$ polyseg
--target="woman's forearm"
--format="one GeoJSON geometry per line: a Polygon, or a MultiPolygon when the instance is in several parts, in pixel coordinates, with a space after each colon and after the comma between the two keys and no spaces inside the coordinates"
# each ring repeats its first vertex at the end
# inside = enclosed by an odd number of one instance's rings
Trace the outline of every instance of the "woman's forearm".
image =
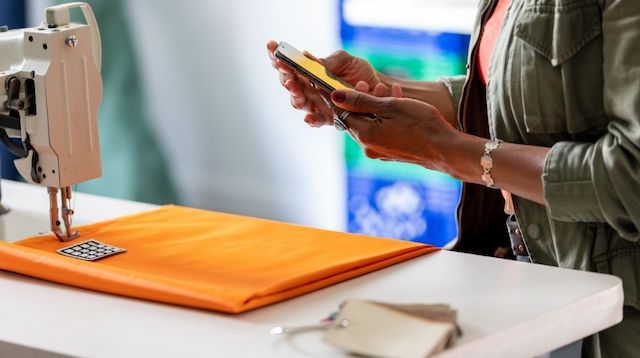
{"type": "MultiPolygon", "coordinates": [[[[493,166],[490,173],[495,183],[495,187],[502,189],[516,195],[544,205],[546,204],[543,191],[542,176],[545,158],[550,148],[518,144],[502,143],[498,148],[492,152],[493,166]]],[[[446,161],[449,166],[448,170],[449,174],[463,181],[484,185],[482,178],[483,169],[480,163],[480,159],[484,153],[484,145],[488,140],[480,137],[459,133],[454,140],[449,141],[446,161]]]]}
{"type": "MultiPolygon", "coordinates": [[[[545,203],[541,176],[543,171],[544,160],[550,148],[504,143],[491,154],[494,163],[491,173],[496,188],[500,188],[522,197],[544,205],[545,203]]],[[[450,163],[449,174],[463,181],[477,184],[486,185],[482,180],[483,170],[479,160],[484,153],[484,144],[488,140],[459,132],[458,139],[450,142],[450,154],[447,162],[450,163]]],[[[403,89],[403,97],[413,98],[430,104],[437,108],[443,116],[454,128],[458,128],[454,103],[447,87],[441,82],[399,80],[383,75],[383,80],[386,84],[399,83],[403,89]]]]}
{"type": "MultiPolygon", "coordinates": [[[[491,156],[494,164],[491,173],[496,188],[500,188],[522,197],[544,205],[545,203],[541,176],[543,171],[544,160],[549,148],[507,143],[503,143],[499,148],[492,152],[491,156]]],[[[458,133],[458,139],[450,142],[450,157],[447,161],[450,165],[450,174],[464,181],[484,185],[482,178],[483,170],[479,160],[484,153],[484,145],[487,139],[466,134],[458,133]]],[[[388,77],[383,77],[386,84],[397,82],[403,87],[403,97],[413,98],[430,104],[437,108],[443,116],[454,128],[458,128],[456,112],[452,98],[446,86],[440,82],[398,80],[388,77]]]]}

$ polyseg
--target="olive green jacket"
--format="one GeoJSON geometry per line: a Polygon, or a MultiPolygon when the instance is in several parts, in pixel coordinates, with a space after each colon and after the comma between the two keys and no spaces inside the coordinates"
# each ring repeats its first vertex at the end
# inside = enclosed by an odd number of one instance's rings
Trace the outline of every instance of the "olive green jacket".
{"type": "MultiPolygon", "coordinates": [[[[482,26],[496,0],[480,0],[480,8],[472,38],[467,76],[443,79],[459,108],[460,127],[466,132],[514,143],[552,147],[545,160],[542,178],[546,207],[515,196],[516,215],[533,262],[569,268],[613,274],[623,279],[624,304],[640,310],[640,92],[640,0],[512,0],[491,60],[488,86],[480,85],[475,72],[478,40],[482,26]]],[[[491,250],[504,243],[501,203],[497,191],[466,184],[459,210],[461,228],[457,247],[461,250],[491,254],[491,250]],[[493,216],[480,215],[488,205],[493,216]],[[488,238],[490,233],[500,239],[488,238]]]]}

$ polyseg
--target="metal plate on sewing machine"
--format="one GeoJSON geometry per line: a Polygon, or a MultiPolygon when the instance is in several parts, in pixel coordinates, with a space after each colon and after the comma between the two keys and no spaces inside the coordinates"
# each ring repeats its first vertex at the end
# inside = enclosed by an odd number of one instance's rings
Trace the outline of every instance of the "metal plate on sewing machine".
{"type": "Polygon", "coordinates": [[[120,248],[102,243],[96,240],[92,239],[82,242],[57,250],[59,254],[70,257],[86,261],[95,261],[114,255],[121,253],[126,252],[126,249],[120,248]]]}

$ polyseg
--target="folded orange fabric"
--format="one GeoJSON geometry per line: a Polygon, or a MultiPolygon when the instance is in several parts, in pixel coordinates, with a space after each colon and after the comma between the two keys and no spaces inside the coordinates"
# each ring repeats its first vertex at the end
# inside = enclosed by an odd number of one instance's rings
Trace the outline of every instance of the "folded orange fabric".
{"type": "Polygon", "coordinates": [[[155,210],[79,227],[81,237],[69,243],[61,243],[52,235],[29,238],[13,244],[0,241],[0,269],[6,270],[60,283],[108,293],[173,304],[234,313],[238,313],[296,296],[437,250],[431,246],[410,242],[327,231],[253,218],[175,206],[165,206],[155,210]],[[92,262],[87,262],[57,254],[55,250],[92,238],[104,243],[126,249],[127,252],[92,262]]]}

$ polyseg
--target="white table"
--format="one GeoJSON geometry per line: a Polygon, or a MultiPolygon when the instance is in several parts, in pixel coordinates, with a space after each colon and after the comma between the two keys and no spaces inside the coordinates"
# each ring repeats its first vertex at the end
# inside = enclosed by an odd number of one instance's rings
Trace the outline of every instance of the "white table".
{"type": "MultiPolygon", "coordinates": [[[[345,298],[362,298],[401,303],[448,303],[458,310],[460,324],[464,334],[456,346],[441,356],[449,357],[516,357],[542,354],[613,325],[621,320],[623,293],[620,279],[611,276],[556,268],[446,251],[421,257],[290,300],[238,315],[228,315],[137,300],[68,287],[0,270],[0,357],[31,357],[52,356],[48,352],[74,356],[110,357],[332,357],[346,354],[323,343],[319,331],[284,337],[273,337],[268,332],[273,326],[315,323],[333,311],[345,298]]],[[[0,219],[5,240],[11,241],[48,230],[48,204],[46,190],[35,186],[2,181],[2,201],[13,210],[0,219]]],[[[152,208],[152,205],[79,194],[76,199],[76,223],[101,220],[152,208]]]]}

